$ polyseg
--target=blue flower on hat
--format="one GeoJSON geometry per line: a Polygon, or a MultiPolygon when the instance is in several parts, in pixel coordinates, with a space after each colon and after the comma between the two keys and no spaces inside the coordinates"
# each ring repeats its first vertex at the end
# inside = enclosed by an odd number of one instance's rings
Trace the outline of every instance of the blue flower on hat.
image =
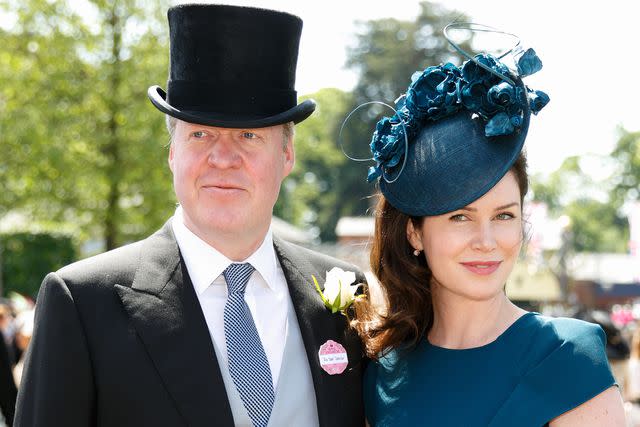
{"type": "Polygon", "coordinates": [[[428,68],[412,82],[407,91],[405,101],[405,105],[409,111],[416,115],[425,115],[439,94],[436,89],[446,78],[446,73],[438,67],[433,66],[428,68]]]}
{"type": "Polygon", "coordinates": [[[489,101],[497,105],[504,106],[509,106],[515,102],[516,91],[514,87],[510,83],[506,82],[502,82],[498,84],[493,86],[489,90],[487,94],[489,101]]]}
{"type": "MultiPolygon", "coordinates": [[[[461,68],[461,72],[463,77],[466,82],[480,82],[486,79],[490,78],[491,74],[489,71],[481,67],[476,63],[472,61],[466,61],[461,68]]],[[[479,62],[490,67],[494,61],[487,57],[481,56],[480,58],[476,57],[479,62]]]]}
{"type": "MultiPolygon", "coordinates": [[[[411,83],[406,92],[396,102],[396,113],[392,118],[385,117],[378,122],[370,146],[376,165],[369,170],[368,181],[373,181],[385,172],[391,172],[402,163],[406,138],[410,142],[412,138],[427,121],[436,121],[462,110],[467,110],[480,116],[485,122],[485,136],[490,137],[511,134],[522,125],[524,110],[527,103],[535,115],[550,101],[548,95],[541,91],[515,86],[507,80],[518,79],[507,66],[489,54],[481,54],[475,56],[474,61],[467,61],[459,68],[450,63],[437,66],[430,66],[423,71],[414,73],[411,83]]],[[[528,49],[517,56],[517,75],[523,77],[534,73],[542,69],[542,64],[533,49],[528,49]]]]}
{"type": "Polygon", "coordinates": [[[548,103],[550,99],[548,95],[544,92],[539,90],[529,90],[529,103],[532,113],[537,115],[540,110],[548,103]]]}
{"type": "Polygon", "coordinates": [[[411,113],[419,119],[426,118],[433,120],[437,120],[456,111],[457,107],[455,105],[458,99],[457,93],[458,89],[457,82],[460,78],[460,71],[454,64],[448,63],[442,66],[435,66],[429,67],[421,74],[416,76],[407,91],[405,105],[410,113],[411,113]]]}
{"type": "Polygon", "coordinates": [[[382,166],[388,168],[392,168],[398,165],[404,153],[405,143],[405,128],[402,123],[396,117],[392,118],[385,117],[377,123],[370,145],[371,152],[373,153],[373,158],[376,162],[376,167],[370,168],[367,179],[370,182],[379,177],[382,173],[382,166]]]}
{"type": "Polygon", "coordinates": [[[534,74],[542,69],[542,63],[533,49],[529,48],[518,56],[516,62],[518,75],[521,77],[525,77],[534,74]]]}
{"type": "Polygon", "coordinates": [[[486,92],[486,88],[483,83],[479,82],[464,84],[463,80],[463,86],[460,92],[460,103],[466,108],[471,111],[479,111],[483,106],[482,99],[486,92]]]}
{"type": "Polygon", "coordinates": [[[510,118],[506,112],[501,112],[493,116],[486,125],[485,130],[485,134],[488,136],[495,136],[509,134],[513,132],[515,127],[512,123],[510,118]]]}

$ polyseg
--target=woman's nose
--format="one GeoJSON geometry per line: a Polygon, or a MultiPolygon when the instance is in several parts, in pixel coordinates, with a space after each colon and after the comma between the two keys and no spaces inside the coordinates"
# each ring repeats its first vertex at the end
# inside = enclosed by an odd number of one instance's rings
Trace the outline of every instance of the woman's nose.
{"type": "Polygon", "coordinates": [[[491,223],[485,224],[479,224],[477,228],[474,233],[472,244],[472,248],[477,250],[484,251],[491,251],[495,249],[497,245],[495,231],[491,223]]]}

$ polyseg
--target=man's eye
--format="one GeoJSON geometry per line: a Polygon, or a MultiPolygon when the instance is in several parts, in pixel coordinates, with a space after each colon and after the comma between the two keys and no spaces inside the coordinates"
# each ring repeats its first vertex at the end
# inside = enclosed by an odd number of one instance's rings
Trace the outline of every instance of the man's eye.
{"type": "Polygon", "coordinates": [[[244,139],[253,139],[257,138],[257,135],[255,133],[247,131],[245,131],[241,134],[244,139]]]}
{"type": "Polygon", "coordinates": [[[192,133],[192,136],[195,138],[204,138],[206,135],[207,134],[203,131],[196,131],[192,133]]]}

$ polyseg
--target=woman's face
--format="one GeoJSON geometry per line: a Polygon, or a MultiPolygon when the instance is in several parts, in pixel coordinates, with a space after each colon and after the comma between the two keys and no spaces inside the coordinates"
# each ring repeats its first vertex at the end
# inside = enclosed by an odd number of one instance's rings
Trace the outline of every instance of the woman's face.
{"type": "Polygon", "coordinates": [[[514,266],[520,250],[523,236],[522,211],[519,188],[514,174],[509,171],[488,193],[464,208],[443,215],[423,217],[422,226],[418,229],[409,221],[407,228],[407,236],[412,246],[416,249],[423,250],[428,264],[433,273],[432,288],[435,296],[442,297],[446,295],[462,297],[466,299],[481,301],[490,299],[502,292],[505,283],[514,266]]]}

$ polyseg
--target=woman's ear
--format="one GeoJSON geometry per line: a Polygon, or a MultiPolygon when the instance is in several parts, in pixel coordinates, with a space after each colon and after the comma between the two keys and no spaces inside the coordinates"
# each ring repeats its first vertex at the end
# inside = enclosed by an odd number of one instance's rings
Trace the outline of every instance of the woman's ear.
{"type": "Polygon", "coordinates": [[[412,247],[417,250],[421,251],[424,249],[422,241],[422,236],[421,229],[417,229],[414,225],[413,220],[409,219],[407,223],[406,233],[407,239],[412,247]]]}

